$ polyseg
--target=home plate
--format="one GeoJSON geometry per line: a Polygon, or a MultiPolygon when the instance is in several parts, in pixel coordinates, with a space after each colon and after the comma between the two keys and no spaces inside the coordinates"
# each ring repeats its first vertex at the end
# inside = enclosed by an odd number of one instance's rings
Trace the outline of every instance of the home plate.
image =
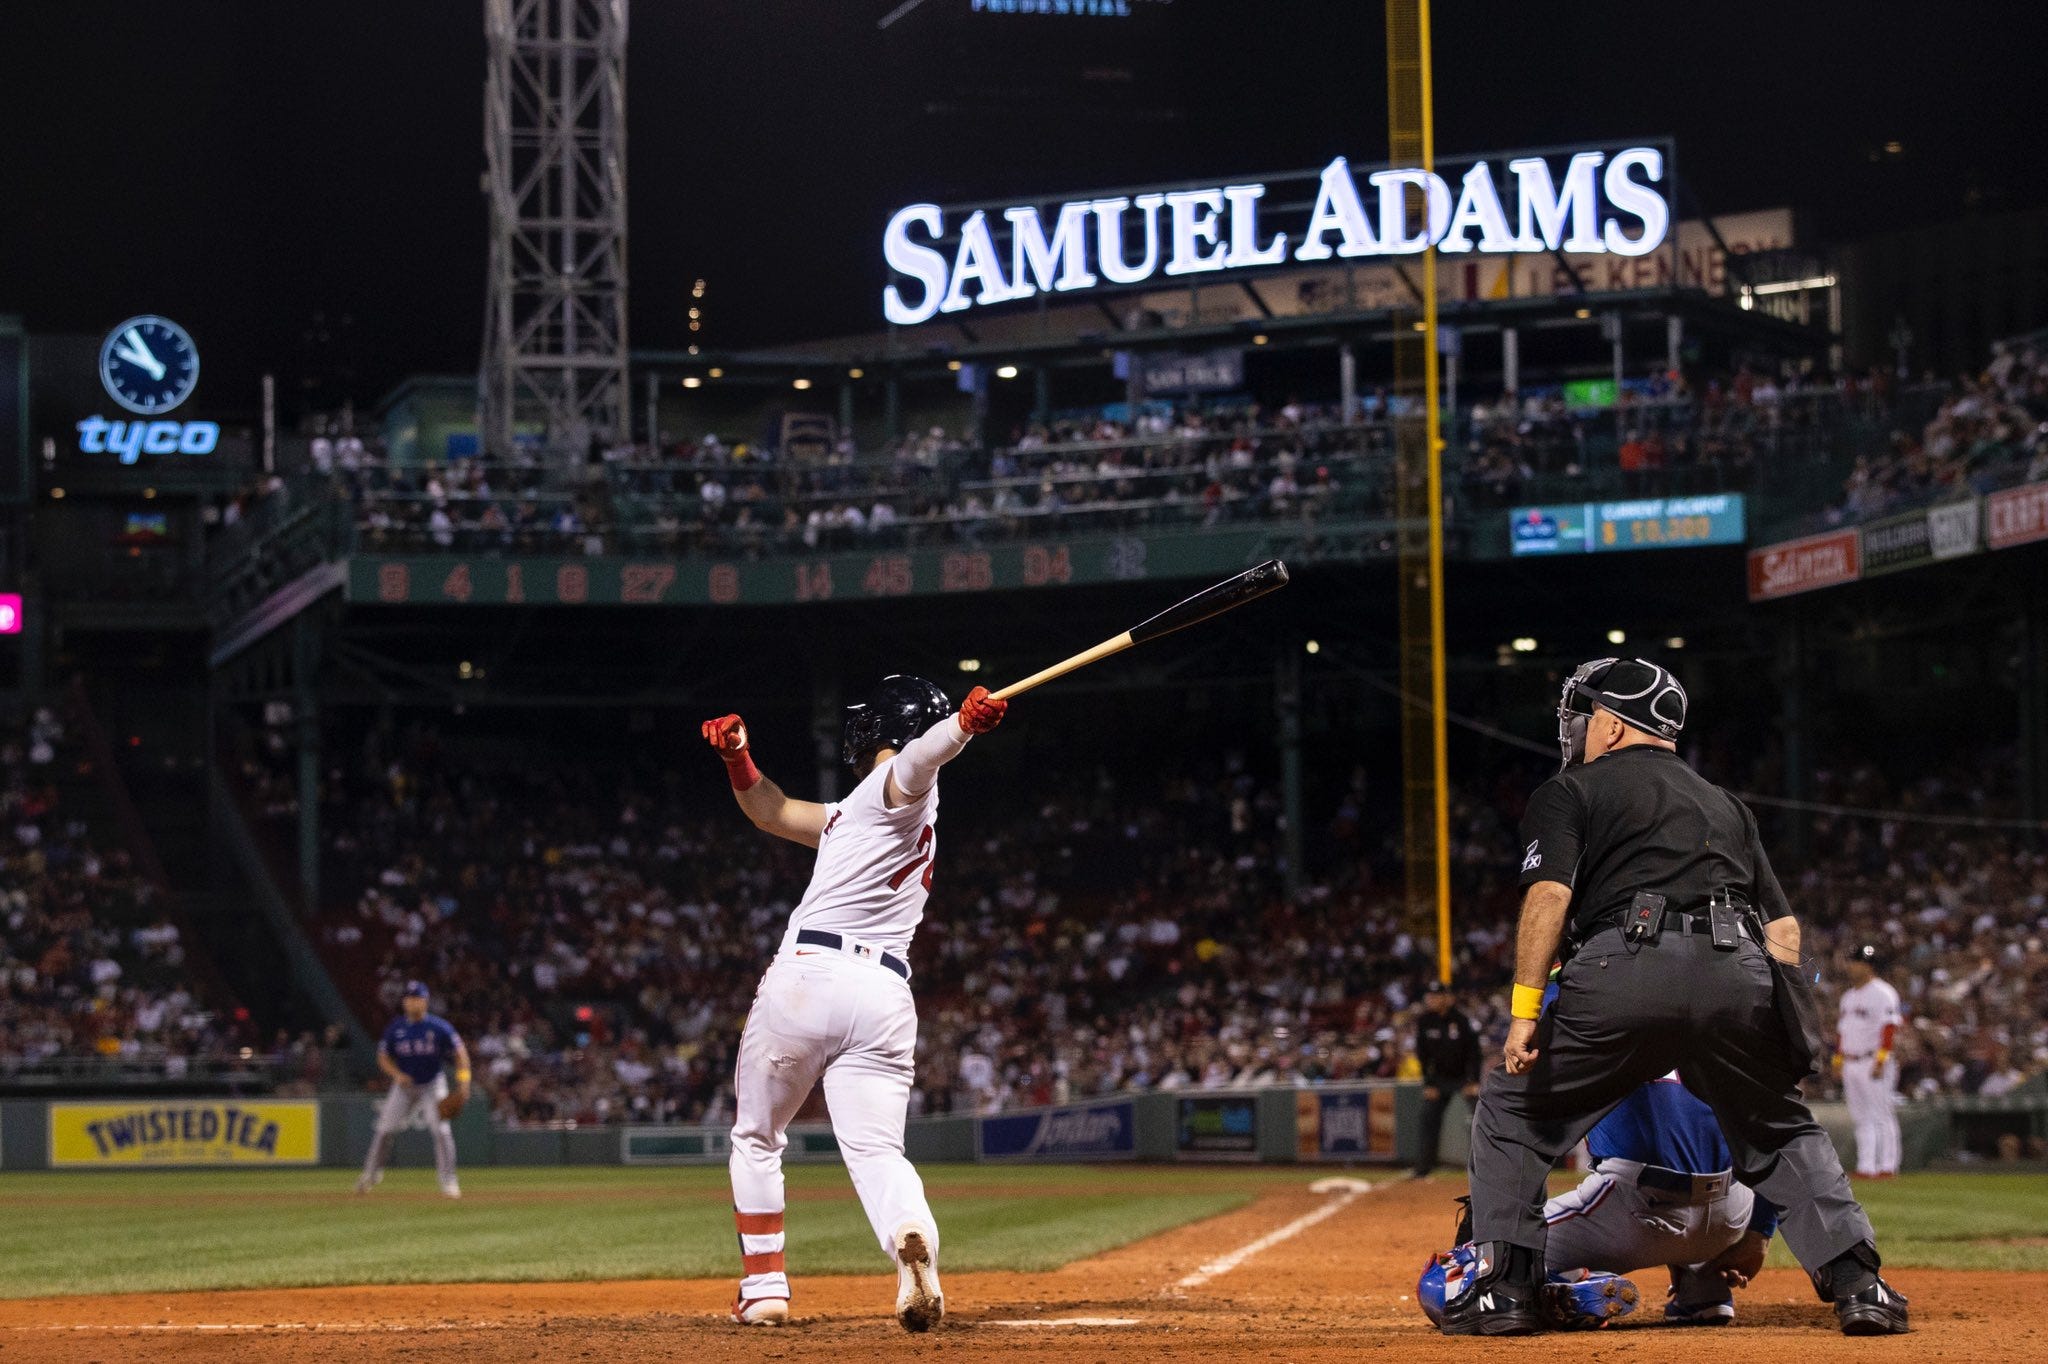
{"type": "Polygon", "coordinates": [[[1118,1317],[1070,1317],[1066,1318],[1008,1320],[997,1320],[985,1323],[992,1326],[1016,1328],[1044,1328],[1077,1327],[1089,1328],[1130,1326],[1141,1324],[1141,1319],[1118,1317]]]}

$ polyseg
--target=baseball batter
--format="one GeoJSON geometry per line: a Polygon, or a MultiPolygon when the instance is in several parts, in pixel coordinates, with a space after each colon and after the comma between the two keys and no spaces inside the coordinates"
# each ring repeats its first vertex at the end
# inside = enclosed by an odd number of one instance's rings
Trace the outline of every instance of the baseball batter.
{"type": "Polygon", "coordinates": [[[783,1153],[787,1126],[821,1077],[836,1141],[877,1240],[898,1270],[897,1318],[909,1332],[927,1331],[943,1317],[943,1296],[936,1268],[939,1234],[920,1179],[903,1152],[917,1028],[907,955],[933,880],[939,768],[1000,722],[1007,705],[976,686],[954,714],[942,690],[925,679],[892,674],[847,718],[841,755],[862,779],[844,800],[825,804],[790,799],[753,765],[745,724],[737,714],[704,723],[701,733],[725,761],[736,801],[757,828],[819,850],[814,872],[747,1016],[738,1053],[730,1167],[743,1273],[730,1316],[744,1325],[779,1325],[788,1321],[790,1289],[785,1266],[783,1153]]]}
{"type": "Polygon", "coordinates": [[[1889,1178],[1897,1173],[1901,1162],[1901,1136],[1896,1107],[1898,1068],[1891,1051],[1903,1017],[1897,990],[1877,974],[1881,961],[1876,947],[1866,944],[1856,949],[1847,968],[1852,987],[1840,995],[1837,1048],[1834,1060],[1842,1078],[1844,1097],[1854,1125],[1857,1152],[1856,1175],[1868,1178],[1889,1178]]]}
{"type": "Polygon", "coordinates": [[[354,1192],[365,1195],[380,1182],[397,1132],[415,1124],[427,1127],[432,1134],[439,1190],[446,1198],[460,1198],[456,1169],[456,1148],[449,1119],[468,1101],[472,1076],[469,1052],[454,1028],[444,1019],[427,1011],[429,993],[424,983],[414,980],[404,986],[401,1015],[386,1028],[377,1050],[377,1065],[393,1081],[379,1112],[370,1149],[354,1192]],[[446,1071],[451,1062],[455,1069],[456,1090],[451,1097],[446,1071]]]}

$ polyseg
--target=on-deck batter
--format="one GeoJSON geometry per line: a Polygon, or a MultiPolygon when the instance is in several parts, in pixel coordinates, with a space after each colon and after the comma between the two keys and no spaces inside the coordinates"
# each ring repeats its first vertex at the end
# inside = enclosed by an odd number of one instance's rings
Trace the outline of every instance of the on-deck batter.
{"type": "Polygon", "coordinates": [[[844,800],[827,804],[790,799],[754,766],[739,715],[704,722],[702,733],[725,760],[736,799],[753,824],[767,832],[819,849],[815,870],[747,1017],[739,1047],[730,1167],[744,1272],[731,1315],[742,1325],[786,1323],[790,1290],[784,1262],[784,1182],[781,1159],[788,1125],[822,1076],[835,1139],[876,1237],[898,1270],[897,1317],[907,1331],[928,1331],[944,1314],[937,1269],[938,1232],[919,1177],[902,1150],[917,1031],[907,955],[934,877],[938,768],[1001,721],[1007,705],[976,686],[954,715],[942,690],[925,679],[892,674],[847,718],[842,754],[862,779],[844,800]]]}
{"type": "Polygon", "coordinates": [[[1901,1135],[1896,1106],[1898,1066],[1891,1052],[1902,1015],[1898,991],[1878,975],[1881,962],[1876,946],[1866,944],[1855,950],[1847,970],[1853,986],[1840,995],[1837,1048],[1834,1060],[1842,1079],[1845,1100],[1854,1125],[1857,1153],[1856,1172],[1859,1177],[1889,1178],[1898,1172],[1901,1160],[1901,1135]]]}

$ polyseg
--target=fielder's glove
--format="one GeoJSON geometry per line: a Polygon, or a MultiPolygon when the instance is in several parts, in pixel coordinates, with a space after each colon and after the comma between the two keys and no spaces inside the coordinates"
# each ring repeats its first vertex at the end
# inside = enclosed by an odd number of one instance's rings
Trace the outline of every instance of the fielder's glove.
{"type": "Polygon", "coordinates": [[[450,1093],[439,1100],[437,1107],[440,1119],[445,1121],[452,1120],[459,1114],[465,1103],[466,1095],[459,1091],[450,1093]]]}

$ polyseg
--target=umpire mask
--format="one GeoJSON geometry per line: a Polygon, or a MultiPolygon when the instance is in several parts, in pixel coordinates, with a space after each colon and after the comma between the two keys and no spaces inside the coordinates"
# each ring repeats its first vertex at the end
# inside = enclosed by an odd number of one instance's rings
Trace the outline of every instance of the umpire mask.
{"type": "Polygon", "coordinates": [[[1668,670],[1647,661],[1607,658],[1582,664],[1565,683],[1557,713],[1562,770],[1584,760],[1587,724],[1596,706],[1607,709],[1634,728],[1667,740],[1676,740],[1685,723],[1688,701],[1682,686],[1668,670]]]}

